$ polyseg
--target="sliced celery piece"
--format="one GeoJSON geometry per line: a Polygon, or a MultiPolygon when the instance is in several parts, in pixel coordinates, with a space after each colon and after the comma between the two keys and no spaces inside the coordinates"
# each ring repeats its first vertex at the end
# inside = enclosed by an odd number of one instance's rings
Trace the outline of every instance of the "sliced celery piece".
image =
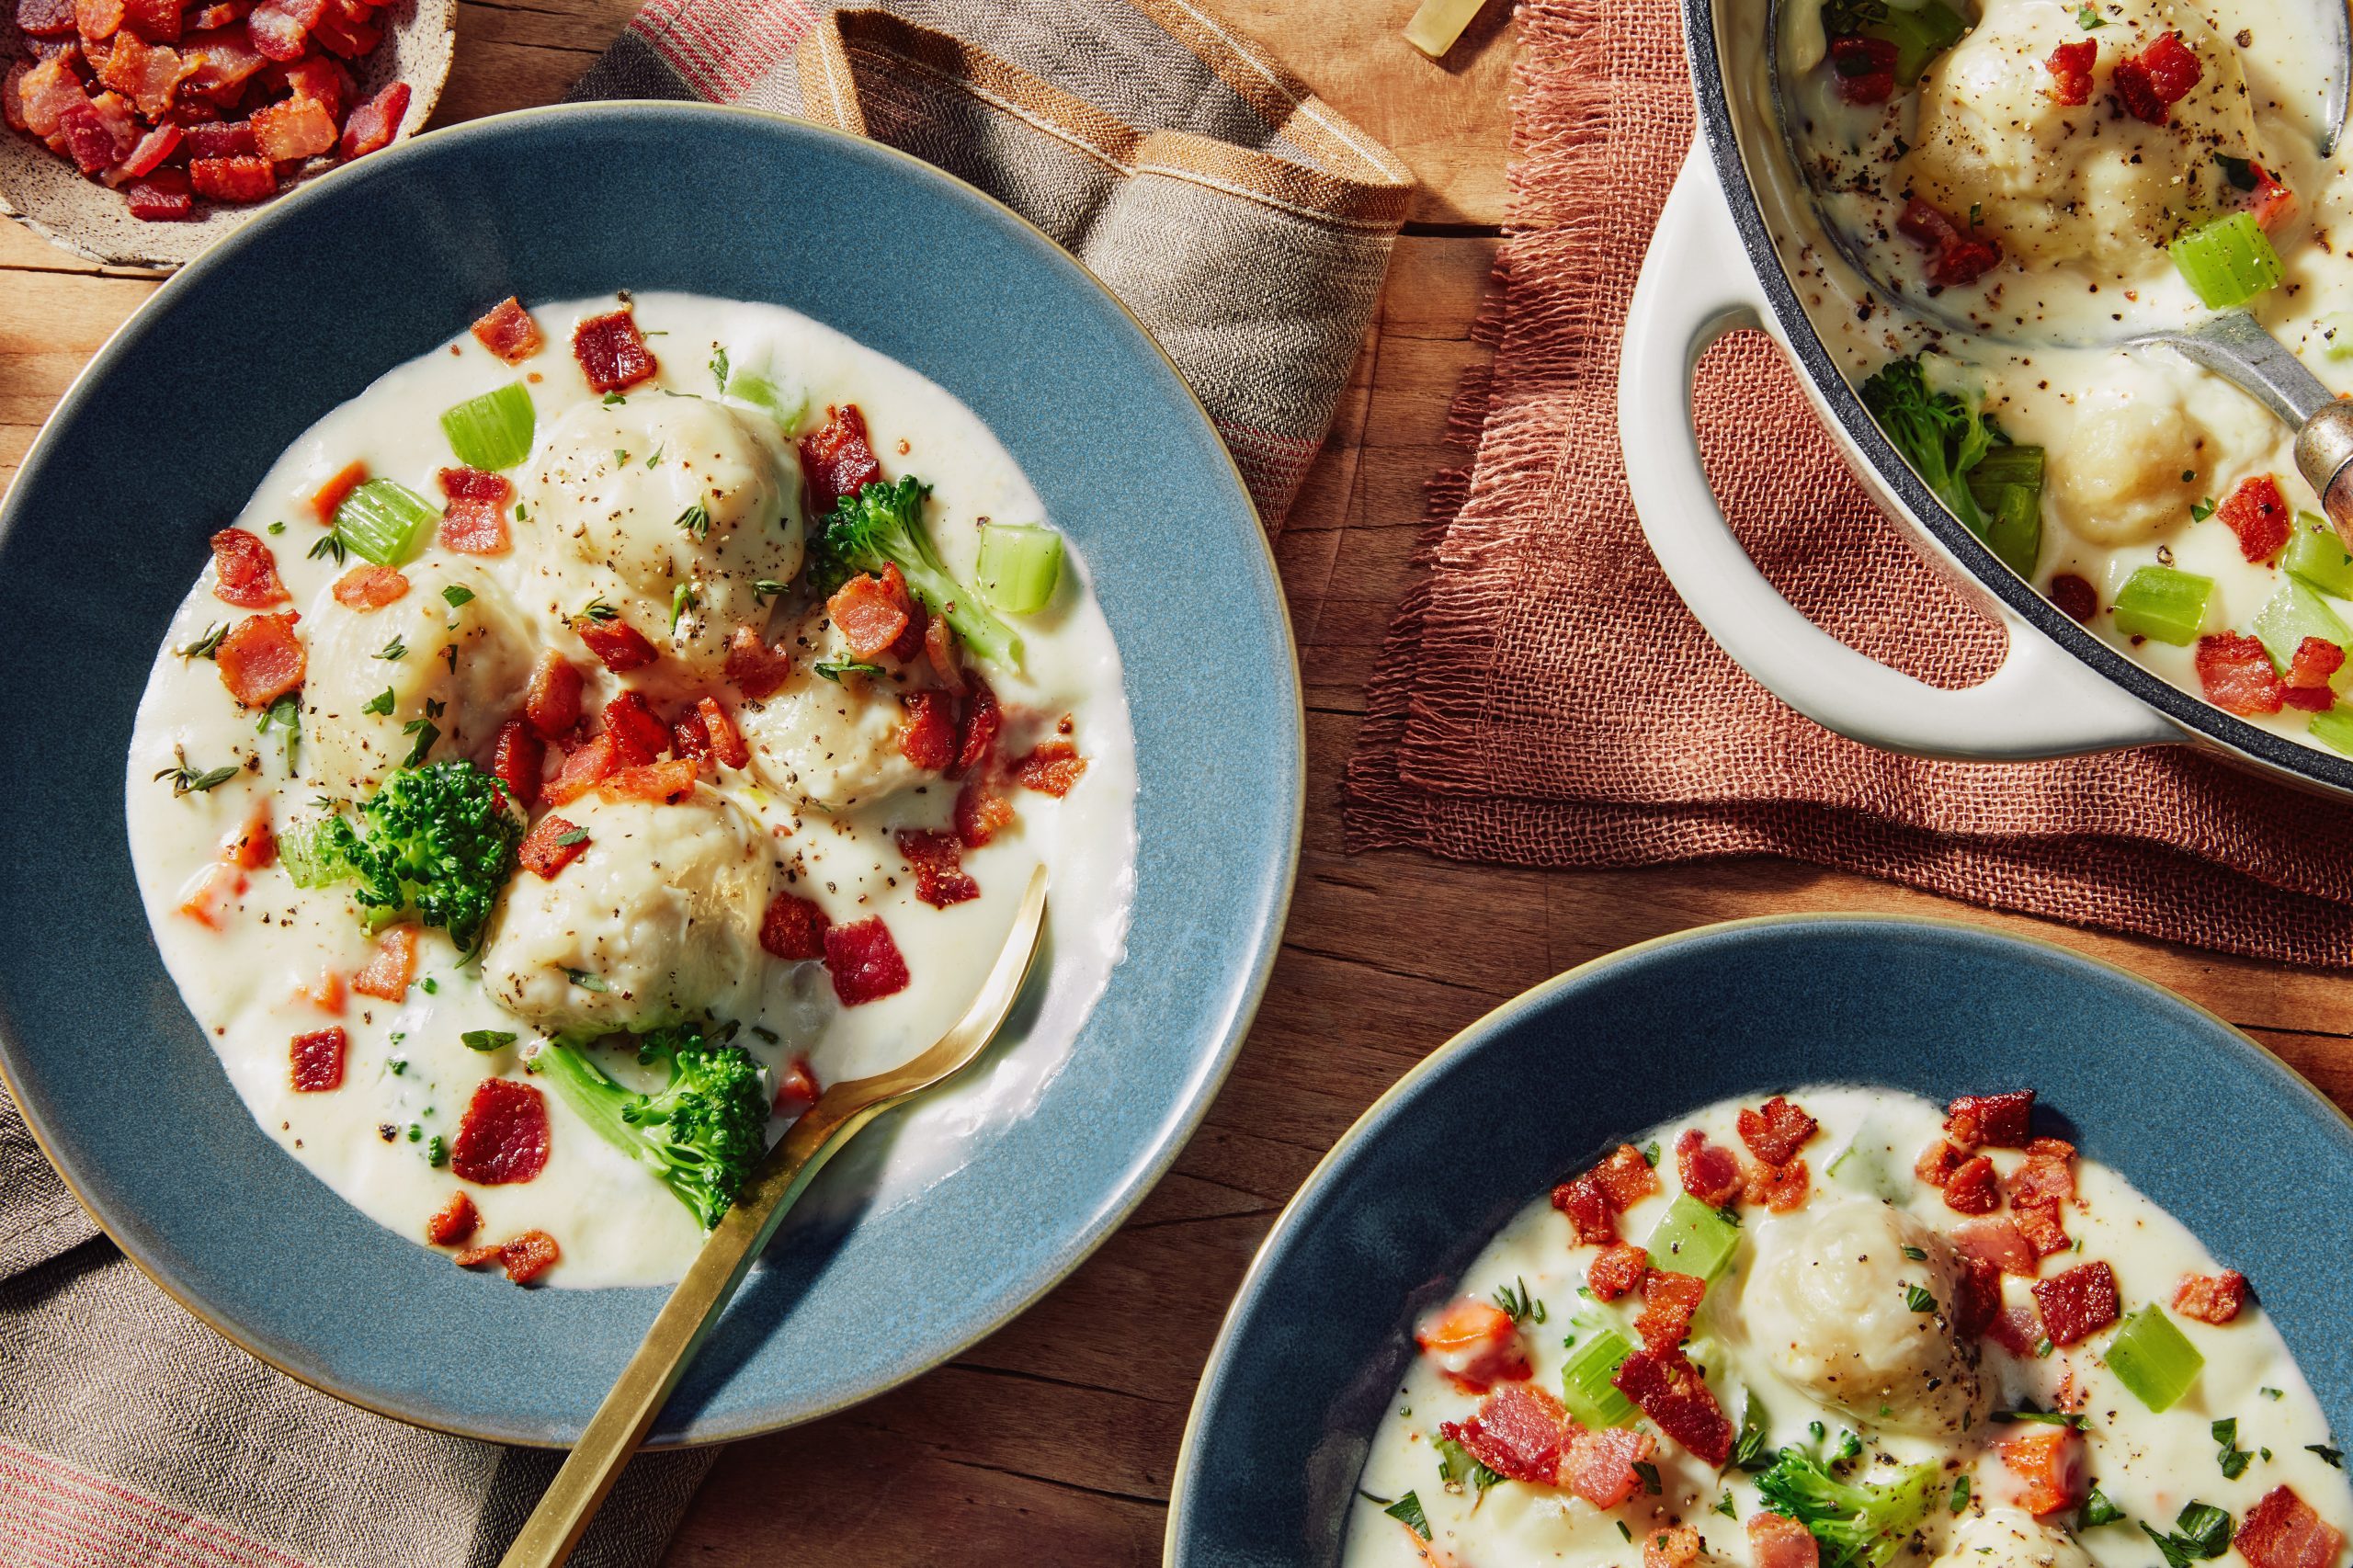
{"type": "Polygon", "coordinates": [[[2353,711],[2341,707],[2314,716],[2310,722],[2310,733],[2322,743],[2347,756],[2353,756],[2353,711]]]}
{"type": "Polygon", "coordinates": [[[2103,1358],[2125,1388],[2153,1412],[2163,1412],[2177,1403],[2194,1383],[2204,1362],[2201,1355],[2155,1302],[2152,1302],[2128,1316],[2110,1342],[2103,1358]]]}
{"type": "Polygon", "coordinates": [[[1885,1133],[1868,1122],[1855,1135],[1848,1146],[1832,1160],[1825,1172],[1831,1179],[1861,1194],[1892,1201],[1900,1201],[1909,1194],[1909,1171],[1899,1176],[1890,1166],[1885,1133]]]}
{"type": "Polygon", "coordinates": [[[411,490],[390,479],[373,479],[355,488],[335,510],[334,528],[351,553],[380,566],[400,566],[413,555],[422,536],[438,524],[441,512],[411,490]]]}
{"type": "Polygon", "coordinates": [[[976,575],[978,591],[993,608],[1008,614],[1031,614],[1044,608],[1051,599],[1058,582],[1063,556],[1063,540],[1055,529],[1037,525],[989,524],[982,528],[976,575]]]}
{"type": "Polygon", "coordinates": [[[526,387],[518,381],[447,409],[439,420],[454,452],[461,464],[484,472],[498,472],[522,463],[529,455],[535,430],[535,410],[526,387]]]}
{"type": "Polygon", "coordinates": [[[782,430],[789,434],[798,426],[806,411],[806,398],[786,394],[766,377],[740,370],[730,376],[723,389],[724,395],[759,407],[769,414],[782,430]]]}
{"type": "Polygon", "coordinates": [[[2353,599],[2353,551],[2348,551],[2332,526],[2322,517],[2307,512],[2299,514],[2298,526],[2279,563],[2287,573],[2336,597],[2353,599]]]}
{"type": "Polygon", "coordinates": [[[2242,211],[2211,220],[2188,230],[2167,247],[2175,265],[2202,303],[2210,309],[2223,310],[2242,306],[2277,285],[2285,275],[2279,256],[2251,212],[2242,211]]]}
{"type": "Polygon", "coordinates": [[[1995,445],[1967,473],[1965,483],[1986,519],[1984,540],[2003,562],[2029,580],[2034,576],[2041,537],[2040,497],[2043,481],[2044,449],[2038,446],[1995,445]]]}
{"type": "Polygon", "coordinates": [[[1571,1414],[1589,1427],[1630,1426],[1638,1415],[1635,1408],[1610,1381],[1619,1367],[1631,1352],[1631,1344],[1612,1328],[1581,1318],[1575,1321],[1577,1339],[1563,1368],[1563,1403],[1571,1414]]]}
{"type": "Polygon", "coordinates": [[[1645,1244],[1653,1267],[1667,1271],[1693,1275],[1711,1282],[1720,1276],[1732,1258],[1740,1239],[1739,1226],[1686,1193],[1677,1196],[1645,1244]]]}
{"type": "Polygon", "coordinates": [[[2203,625],[2215,582],[2211,578],[2157,564],[2139,567],[2118,595],[2113,607],[2113,623],[2120,633],[2180,645],[2195,642],[2203,625]]]}
{"type": "Polygon", "coordinates": [[[2342,648],[2353,642],[2353,632],[2313,588],[2292,577],[2284,580],[2254,619],[2253,630],[2276,665],[2284,673],[2306,637],[2319,637],[2342,648]]]}

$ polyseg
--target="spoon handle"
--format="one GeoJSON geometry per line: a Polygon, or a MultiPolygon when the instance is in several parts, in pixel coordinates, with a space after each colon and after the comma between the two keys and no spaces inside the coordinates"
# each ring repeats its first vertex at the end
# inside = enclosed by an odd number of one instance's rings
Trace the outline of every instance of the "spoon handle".
{"type": "Polygon", "coordinates": [[[2338,398],[2245,309],[2218,312],[2186,332],[2165,335],[2165,341],[2187,358],[2234,383],[2298,431],[2294,446],[2296,462],[2342,540],[2353,550],[2353,403],[2338,398]]]}

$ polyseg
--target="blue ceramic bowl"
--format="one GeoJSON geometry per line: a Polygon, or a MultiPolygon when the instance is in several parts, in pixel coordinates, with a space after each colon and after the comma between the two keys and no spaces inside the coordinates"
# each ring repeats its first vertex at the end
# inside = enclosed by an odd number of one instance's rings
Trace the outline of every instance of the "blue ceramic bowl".
{"type": "Polygon", "coordinates": [[[718,1441],[813,1417],[923,1371],[1000,1325],[1066,1273],[1124,1217],[1171,1160],[1229,1065],[1266,979],[1295,867],[1302,794],[1302,720],[1287,619],[1258,522],[1218,437],[1173,369],[1125,310],[1049,240],[976,191],[892,150],[770,115],[643,103],[532,110],[434,133],[370,157],[286,199],[167,282],[94,360],[33,447],[0,515],[0,618],[17,629],[0,666],[0,732],[15,737],[0,829],[0,1064],[50,1155],[112,1236],[180,1301],[254,1353],[339,1396],[412,1421],[518,1443],[569,1443],[657,1311],[657,1290],[521,1291],[469,1275],[350,1210],[256,1129],[155,954],[133,886],[117,784],[148,664],[216,528],[239,510],[266,468],[309,422],[506,297],[571,298],[629,286],[788,304],[922,371],[970,403],[1002,439],[1089,563],[1122,654],[1138,750],[1140,858],[1129,953],[1034,1115],[993,1131],[966,1167],[919,1199],[856,1224],[788,1226],[662,1417],[659,1442],[718,1441]]]}
{"type": "Polygon", "coordinates": [[[1831,916],[1737,922],[1643,944],[1567,972],[1481,1019],[1410,1072],[1345,1135],[1276,1222],[1231,1310],[1196,1398],[1174,1484],[1165,1560],[1175,1568],[1320,1568],[1336,1562],[1368,1443],[1414,1354],[1409,1327],[1520,1208],[1627,1136],[1711,1102],[1823,1082],[1871,1083],[1932,1097],[2010,1086],[2033,1086],[2092,1156],[2112,1165],[2256,1282],[2336,1431],[2353,1431],[2353,1343],[2343,1332],[2344,1303],[2353,1293],[2353,1214],[2311,1196],[2353,1189],[2353,1124],[2278,1060],[2216,1017],[2130,974],[2059,949],[1954,923],[1831,916]]]}

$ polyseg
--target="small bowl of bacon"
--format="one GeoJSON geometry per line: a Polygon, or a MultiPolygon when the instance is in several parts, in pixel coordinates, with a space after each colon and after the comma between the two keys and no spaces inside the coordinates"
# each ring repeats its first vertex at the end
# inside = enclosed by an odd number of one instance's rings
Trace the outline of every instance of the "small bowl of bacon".
{"type": "Polygon", "coordinates": [[[108,265],[176,267],[281,191],[411,133],[427,116],[449,69],[455,0],[0,0],[0,108],[10,133],[0,137],[0,210],[63,247],[108,265]]]}

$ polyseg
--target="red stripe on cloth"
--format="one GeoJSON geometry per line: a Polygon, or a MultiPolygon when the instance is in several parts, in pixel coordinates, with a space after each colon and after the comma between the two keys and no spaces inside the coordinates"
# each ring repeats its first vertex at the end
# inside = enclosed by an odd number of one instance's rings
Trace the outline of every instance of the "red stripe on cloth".
{"type": "Polygon", "coordinates": [[[1225,442],[1246,484],[1269,526],[1278,528],[1321,448],[1321,439],[1303,439],[1222,420],[1212,420],[1213,426],[1225,442]]]}
{"type": "Polygon", "coordinates": [[[733,102],[754,83],[788,56],[816,22],[816,12],[802,0],[651,0],[628,25],[687,81],[699,96],[716,102],[733,102]]]}
{"type": "Polygon", "coordinates": [[[109,1568],[149,1568],[157,1563],[183,1564],[188,1568],[308,1568],[300,1561],[212,1520],[170,1506],[119,1483],[49,1456],[0,1440],[0,1543],[41,1544],[26,1562],[109,1568]]]}

